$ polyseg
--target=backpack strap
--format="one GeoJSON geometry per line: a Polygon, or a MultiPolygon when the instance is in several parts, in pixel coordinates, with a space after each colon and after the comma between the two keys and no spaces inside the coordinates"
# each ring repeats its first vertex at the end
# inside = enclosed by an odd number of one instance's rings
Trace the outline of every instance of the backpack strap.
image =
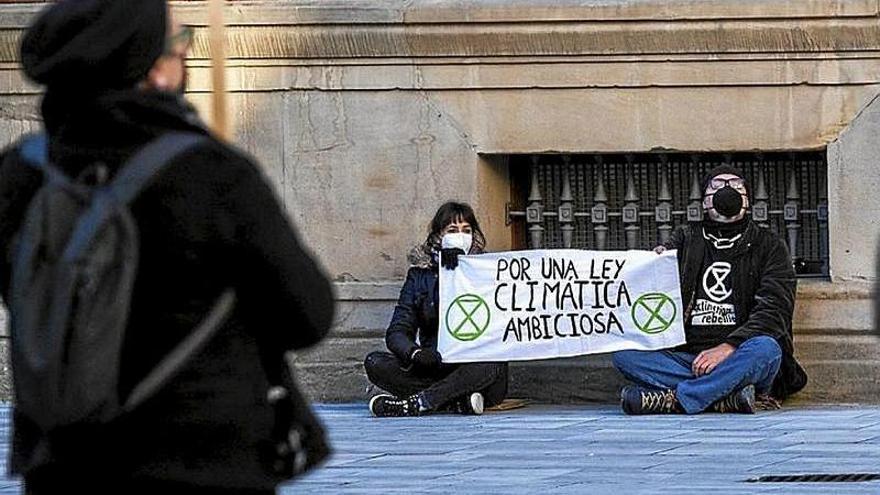
{"type": "Polygon", "coordinates": [[[171,132],[163,135],[146,145],[134,154],[122,167],[108,186],[108,190],[118,202],[126,204],[135,198],[172,159],[184,152],[209,140],[205,135],[188,132],[171,132]]]}
{"type": "Polygon", "coordinates": [[[206,136],[194,133],[172,132],[163,135],[147,144],[134,154],[119,170],[110,184],[97,190],[94,194],[91,207],[79,220],[67,245],[63,254],[63,259],[70,261],[76,260],[87,247],[101,226],[114,211],[116,205],[127,204],[137,196],[174,157],[208,140],[206,136]]]}
{"type": "Polygon", "coordinates": [[[60,170],[50,163],[48,156],[48,138],[45,133],[29,134],[22,139],[18,149],[19,155],[27,165],[41,172],[49,182],[59,185],[68,190],[72,191],[81,196],[87,195],[87,190],[75,184],[60,170]]]}
{"type": "Polygon", "coordinates": [[[44,170],[48,165],[48,141],[45,133],[29,134],[23,138],[19,147],[19,152],[22,158],[31,166],[40,170],[44,170]]]}
{"type": "MultiPolygon", "coordinates": [[[[130,412],[151,397],[179,372],[189,361],[196,354],[211,340],[231,313],[236,299],[234,290],[230,288],[225,290],[218,298],[198,326],[170,351],[133,389],[122,405],[122,412],[130,412]]],[[[173,132],[161,136],[134,154],[119,171],[106,189],[106,193],[118,203],[126,204],[135,198],[172,159],[200,144],[207,142],[208,137],[193,133],[173,132]]],[[[110,209],[99,207],[95,210],[107,211],[110,209]]]]}
{"type": "Polygon", "coordinates": [[[133,389],[122,405],[123,412],[130,412],[157,392],[187,364],[190,358],[200,351],[210,340],[220,328],[232,311],[236,301],[235,289],[228,288],[219,297],[198,326],[169,352],[133,389]]]}

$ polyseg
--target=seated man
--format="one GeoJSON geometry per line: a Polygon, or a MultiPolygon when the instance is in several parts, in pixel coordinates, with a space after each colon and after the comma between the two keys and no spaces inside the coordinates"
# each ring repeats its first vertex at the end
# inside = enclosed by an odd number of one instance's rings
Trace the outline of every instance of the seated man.
{"type": "Polygon", "coordinates": [[[678,249],[687,344],[673,350],[651,351],[621,351],[613,355],[614,366],[637,386],[625,386],[621,393],[622,407],[626,414],[681,413],[693,414],[705,411],[754,413],[757,393],[765,404],[778,408],[778,401],[802,389],[806,383],[806,374],[793,357],[792,321],[796,284],[792,261],[785,243],[768,229],[759,226],[746,215],[749,204],[749,189],[742,173],[731,166],[722,165],[709,172],[702,181],[704,216],[702,224],[686,225],[676,230],[667,243],[655,250],[678,249]]]}

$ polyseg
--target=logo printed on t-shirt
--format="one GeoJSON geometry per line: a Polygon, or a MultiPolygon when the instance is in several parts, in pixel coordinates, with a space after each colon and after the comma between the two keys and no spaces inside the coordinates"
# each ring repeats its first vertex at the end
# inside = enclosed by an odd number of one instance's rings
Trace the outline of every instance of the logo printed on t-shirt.
{"type": "Polygon", "coordinates": [[[732,268],[730,263],[718,261],[709,266],[704,273],[702,282],[705,294],[712,300],[719,303],[724,301],[729,298],[732,293],[732,289],[727,283],[727,279],[729,278],[732,268]]]}
{"type": "Polygon", "coordinates": [[[694,326],[729,326],[736,325],[736,319],[735,308],[733,304],[724,304],[716,303],[703,299],[697,299],[692,312],[691,324],[694,326]]]}

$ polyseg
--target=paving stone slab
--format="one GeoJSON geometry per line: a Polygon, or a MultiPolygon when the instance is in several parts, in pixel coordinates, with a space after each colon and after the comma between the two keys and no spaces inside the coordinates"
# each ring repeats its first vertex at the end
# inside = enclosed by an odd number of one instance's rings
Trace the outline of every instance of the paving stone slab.
{"type": "Polygon", "coordinates": [[[781,439],[788,441],[793,441],[807,443],[823,444],[858,443],[878,437],[880,434],[873,432],[868,432],[857,430],[843,430],[837,429],[833,430],[816,428],[808,431],[803,431],[785,432],[781,439]]]}
{"type": "Polygon", "coordinates": [[[706,476],[706,479],[711,480],[717,475],[733,474],[745,476],[751,470],[773,465],[800,458],[796,455],[774,454],[756,455],[747,453],[735,455],[715,449],[686,455],[667,455],[663,456],[667,461],[648,468],[650,471],[687,473],[688,474],[699,473],[706,476]]]}

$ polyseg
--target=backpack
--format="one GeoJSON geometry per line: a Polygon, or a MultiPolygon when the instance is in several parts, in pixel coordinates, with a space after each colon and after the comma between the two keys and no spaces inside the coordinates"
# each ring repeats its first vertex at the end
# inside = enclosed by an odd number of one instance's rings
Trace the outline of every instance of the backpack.
{"type": "Polygon", "coordinates": [[[18,152],[27,164],[43,173],[44,182],[31,201],[11,252],[12,270],[9,301],[12,367],[14,380],[16,412],[24,415],[45,433],[66,425],[107,422],[137,407],[166,383],[217,331],[234,305],[234,292],[225,290],[198,327],[179,343],[126,397],[119,397],[120,360],[138,262],[139,239],[137,228],[128,206],[174,157],[207,141],[204,135],[172,132],[155,139],[136,152],[110,180],[71,179],[48,162],[46,135],[31,135],[22,141],[18,152]]]}

